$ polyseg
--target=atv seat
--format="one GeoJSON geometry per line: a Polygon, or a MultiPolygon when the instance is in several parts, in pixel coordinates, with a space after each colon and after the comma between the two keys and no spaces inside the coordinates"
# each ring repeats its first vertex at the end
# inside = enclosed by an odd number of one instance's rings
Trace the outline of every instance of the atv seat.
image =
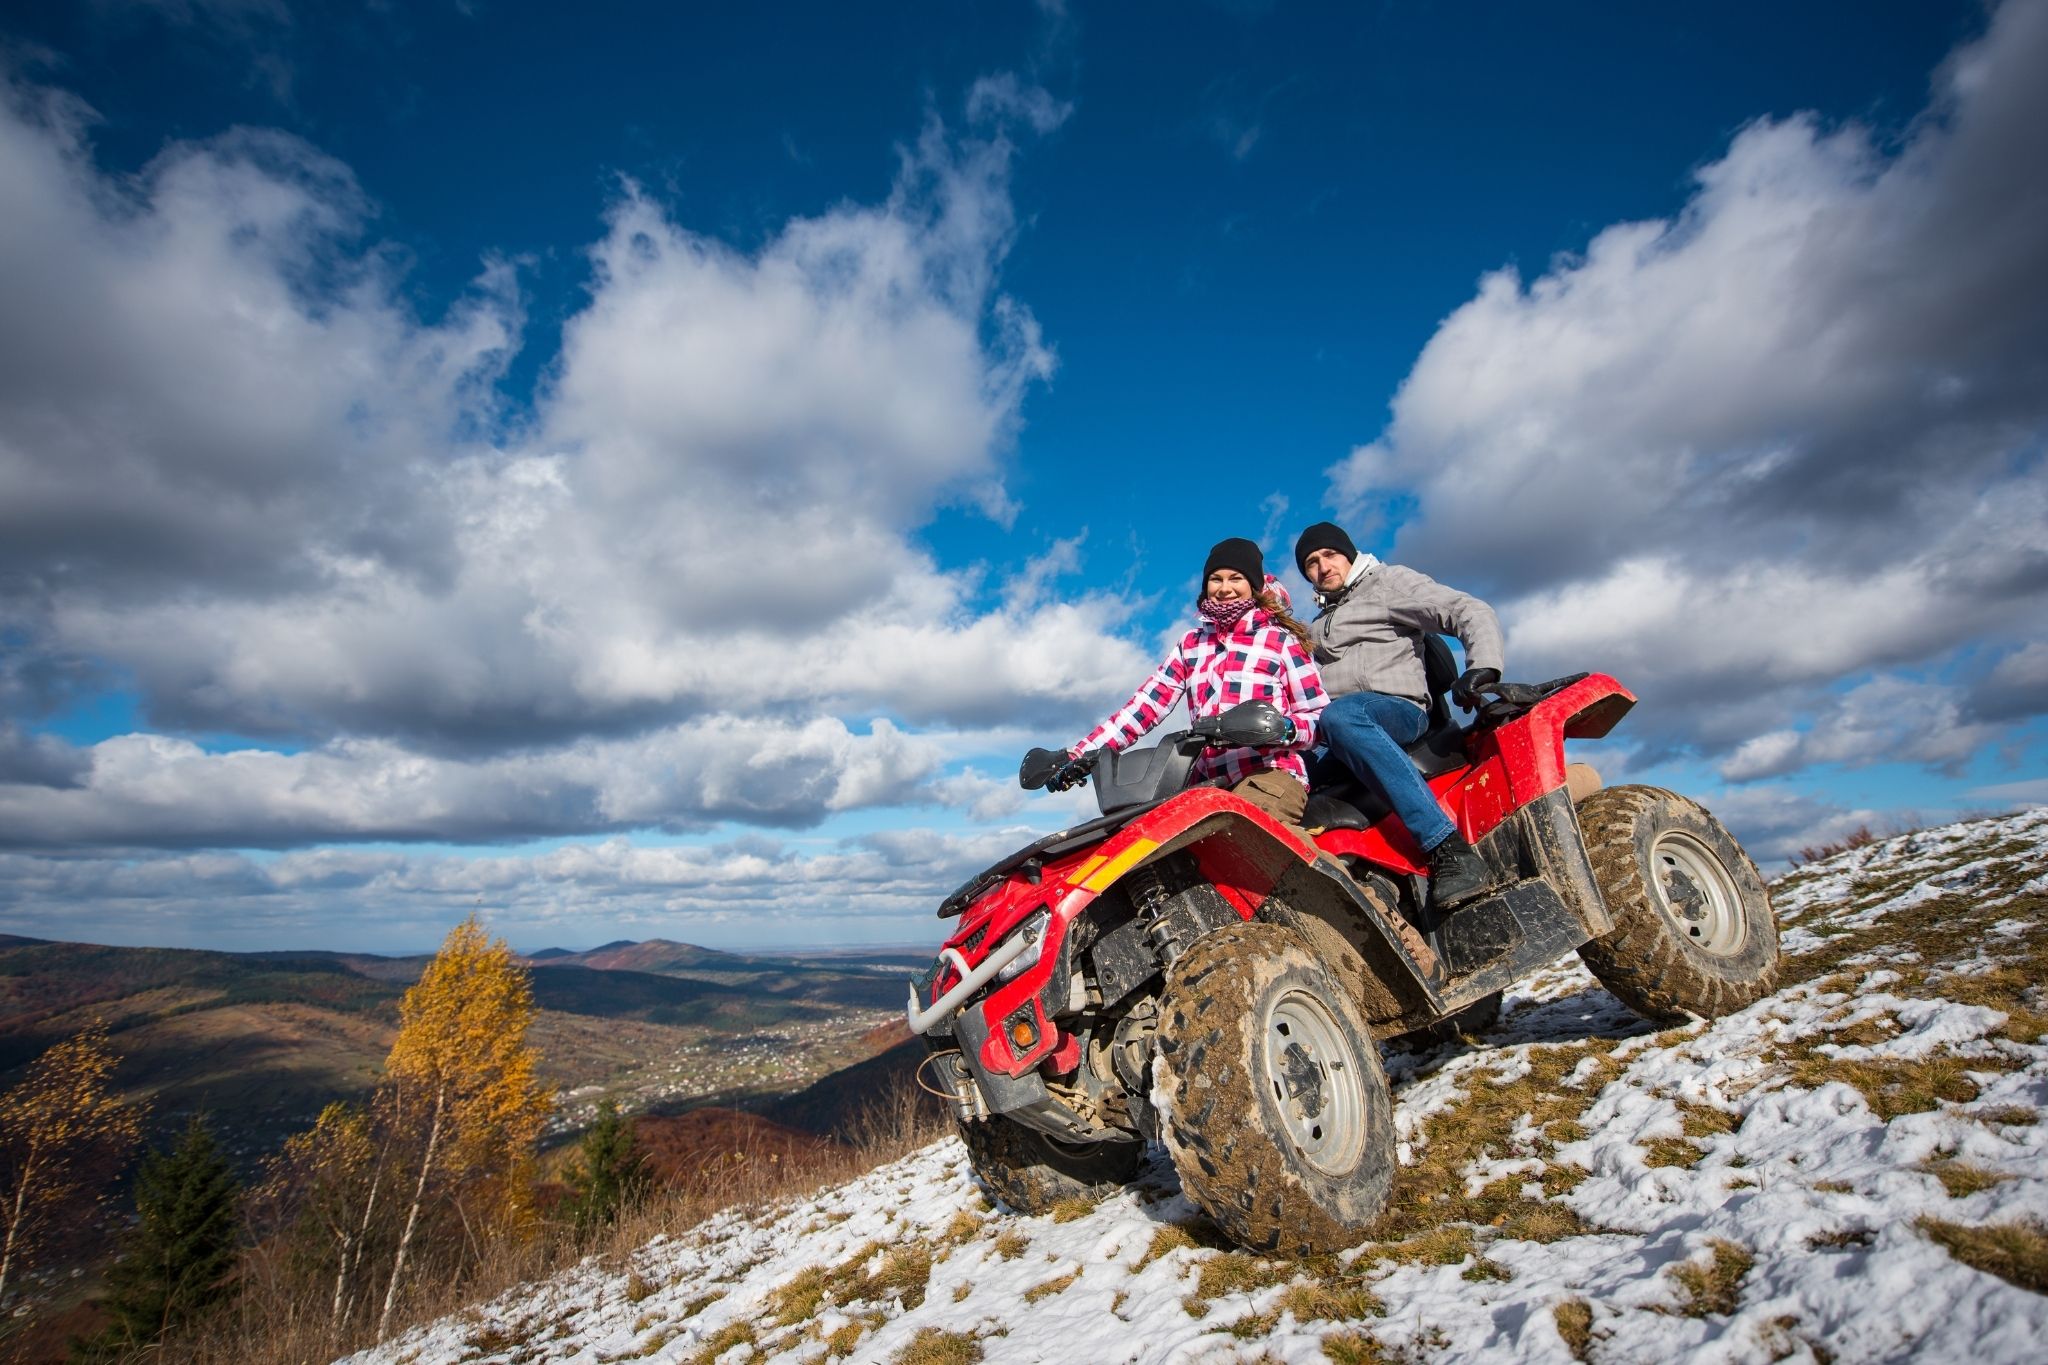
{"type": "MultiPolygon", "coordinates": [[[[1426,778],[1438,775],[1465,764],[1465,729],[1459,723],[1449,703],[1447,694],[1459,675],[1455,659],[1442,637],[1432,633],[1422,636],[1426,684],[1431,698],[1424,733],[1403,748],[1426,778]]],[[[1378,792],[1346,773],[1343,780],[1319,786],[1309,797],[1302,824],[1309,828],[1364,830],[1390,813],[1390,808],[1378,792]]]]}

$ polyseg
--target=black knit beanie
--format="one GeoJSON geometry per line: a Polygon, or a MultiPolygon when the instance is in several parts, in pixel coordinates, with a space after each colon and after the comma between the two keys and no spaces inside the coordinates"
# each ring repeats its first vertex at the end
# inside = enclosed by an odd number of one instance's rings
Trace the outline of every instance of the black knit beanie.
{"type": "Polygon", "coordinates": [[[1304,578],[1308,577],[1307,558],[1317,550],[1332,549],[1355,561],[1358,556],[1355,545],[1344,530],[1331,522],[1319,522],[1306,529],[1297,540],[1295,550],[1297,568],[1304,578]]]}
{"type": "Polygon", "coordinates": [[[1237,571],[1245,577],[1254,596],[1263,591],[1265,576],[1262,553],[1256,542],[1242,538],[1231,538],[1220,542],[1211,549],[1202,573],[1202,586],[1198,596],[1207,596],[1207,578],[1220,567],[1237,571]]]}

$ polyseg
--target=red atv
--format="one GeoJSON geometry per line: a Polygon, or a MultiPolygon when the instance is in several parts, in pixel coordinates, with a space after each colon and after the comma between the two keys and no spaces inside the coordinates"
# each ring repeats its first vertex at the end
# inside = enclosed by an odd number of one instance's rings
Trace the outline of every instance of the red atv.
{"type": "MultiPolygon", "coordinates": [[[[1456,670],[1445,643],[1431,635],[1425,655],[1433,701],[1427,730],[1409,750],[1444,808],[1496,873],[1495,891],[1438,919],[1429,914],[1425,857],[1381,800],[1357,787],[1314,792],[1304,820],[1313,843],[1218,786],[1187,784],[1204,747],[1271,742],[1279,717],[1264,703],[1247,703],[1144,748],[1100,756],[1091,774],[1103,816],[1034,842],[973,878],[938,909],[960,925],[910,992],[909,1026],[925,1037],[977,1172],[1013,1209],[1041,1213],[1062,1197],[1102,1193],[1132,1178],[1149,1137],[1164,1142],[1189,1197],[1242,1246],[1307,1254],[1351,1246],[1386,1204],[1395,1164],[1390,1097],[1375,1040],[1467,1021],[1513,981],[1575,949],[1612,994],[1648,1017],[1720,1016],[1767,994],[1778,972],[1778,932],[1757,868],[1715,818],[1682,795],[1635,785],[1602,790],[1582,765],[1568,782],[1564,740],[1605,736],[1636,700],[1610,676],[1589,673],[1536,686],[1497,684],[1472,728],[1461,728],[1444,697],[1456,670]]],[[[1066,755],[1036,750],[1019,775],[1026,788],[1044,786],[1066,755]]]]}

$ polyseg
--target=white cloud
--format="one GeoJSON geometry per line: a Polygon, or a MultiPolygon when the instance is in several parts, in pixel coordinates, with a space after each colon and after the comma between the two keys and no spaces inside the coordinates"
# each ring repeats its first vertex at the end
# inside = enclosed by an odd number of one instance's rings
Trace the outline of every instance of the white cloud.
{"type": "MultiPolygon", "coordinates": [[[[996,587],[997,609],[976,606],[988,571],[943,571],[913,538],[938,506],[962,502],[1002,521],[1014,512],[1001,480],[1026,395],[1054,366],[1035,321],[997,282],[1015,226],[1008,191],[1012,125],[1049,129],[1064,111],[1012,77],[979,82],[968,103],[988,137],[957,137],[934,118],[906,148],[887,200],[793,220],[750,254],[689,230],[634,186],[624,187],[591,251],[593,280],[529,419],[508,421],[490,387],[521,332],[515,270],[492,264],[447,317],[422,321],[404,303],[402,255],[363,240],[371,210],[346,168],[297,140],[250,132],[168,149],[130,186],[93,169],[77,104],[17,87],[0,112],[0,173],[24,208],[0,232],[0,626],[27,645],[0,678],[18,705],[53,678],[130,678],[158,726],[288,738],[307,754],[208,754],[157,736],[100,745],[89,778],[63,796],[0,786],[0,803],[24,812],[16,839],[260,843],[324,837],[481,837],[734,818],[801,824],[827,810],[894,800],[924,778],[862,767],[869,740],[805,751],[825,772],[747,792],[687,781],[628,797],[678,735],[729,734],[811,736],[875,714],[915,724],[1073,726],[1148,662],[1119,636],[1132,608],[1109,594],[1051,602],[1043,583],[1080,566],[1076,540],[996,587]],[[588,774],[588,753],[605,753],[616,774],[588,774]]],[[[0,781],[76,773],[78,761],[10,728],[0,781]]]]}
{"type": "Polygon", "coordinates": [[[797,724],[715,717],[622,740],[584,740],[539,750],[471,758],[432,756],[381,739],[341,740],[298,754],[249,749],[216,754],[185,740],[141,733],[102,741],[85,751],[91,766],[73,786],[0,785],[0,843],[18,846],[287,846],[322,840],[411,839],[478,841],[640,827],[691,830],[729,819],[770,825],[813,825],[836,811],[941,799],[925,787],[943,762],[942,744],[878,720],[865,735],[830,717],[797,724]]]}
{"type": "Polygon", "coordinates": [[[649,848],[620,837],[504,856],[314,849],[267,858],[221,853],[82,858],[0,852],[0,927],[34,933],[61,917],[67,937],[92,941],[162,942],[167,934],[208,945],[270,947],[282,944],[377,950],[432,944],[453,920],[476,909],[523,948],[561,942],[584,947],[620,933],[759,945],[792,935],[803,920],[802,942],[868,938],[929,939],[938,902],[973,872],[1036,837],[1037,826],[1015,825],[969,834],[912,828],[807,850],[758,836],[706,845],[649,848]]]}
{"type": "Polygon", "coordinates": [[[1884,762],[1921,763],[1956,774],[1965,762],[1996,739],[2002,727],[1965,720],[1963,692],[1952,686],[1880,676],[1851,689],[1827,706],[1808,731],[1780,730],[1758,735],[1740,744],[1718,769],[1725,780],[1740,782],[1781,775],[1815,764],[1835,764],[1852,767],[1884,762]]]}
{"type": "MultiPolygon", "coordinates": [[[[1493,594],[1508,625],[1511,671],[1528,676],[1607,668],[1646,696],[1639,718],[1669,741],[1723,750],[1760,731],[1803,729],[1834,683],[1871,669],[1929,664],[1977,640],[2037,642],[2048,633],[2048,484],[2040,460],[2048,402],[2048,187],[2024,169],[2048,162],[2048,4],[2019,0],[1997,8],[1987,33],[1943,66],[1928,110],[1893,151],[1860,126],[1826,128],[1809,115],[1749,125],[1698,176],[1693,197],[1673,220],[1614,225],[1531,281],[1498,270],[1437,330],[1400,390],[1386,434],[1332,470],[1332,496],[1362,536],[1394,495],[1413,493],[1418,511],[1398,532],[1397,556],[1446,580],[1493,594]]],[[[1826,761],[1857,746],[1848,737],[1775,751],[1772,763],[1826,761]]],[[[1750,772],[1779,739],[1764,739],[1734,764],[1750,772]]],[[[1920,745],[1933,763],[1950,762],[1948,750],[1920,745]]]]}

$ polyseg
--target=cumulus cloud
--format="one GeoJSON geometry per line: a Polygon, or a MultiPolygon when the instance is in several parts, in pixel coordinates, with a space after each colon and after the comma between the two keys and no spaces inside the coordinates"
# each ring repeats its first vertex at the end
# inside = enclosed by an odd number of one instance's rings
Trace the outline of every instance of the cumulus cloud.
{"type": "Polygon", "coordinates": [[[58,94],[15,85],[0,108],[0,175],[23,210],[0,223],[0,630],[14,643],[0,713],[27,717],[114,676],[133,686],[154,727],[278,738],[305,752],[209,754],[156,734],[107,741],[83,759],[10,727],[0,748],[0,794],[17,840],[261,844],[325,837],[476,838],[739,818],[786,825],[919,792],[933,766],[896,725],[1072,724],[1147,662],[1118,636],[1132,608],[1109,594],[1053,603],[1042,584],[1079,564],[1075,547],[1055,548],[1011,589],[982,570],[945,571],[915,542],[915,530],[947,503],[1012,516],[1002,474],[1027,394],[1055,364],[1032,315],[998,285],[1015,226],[1008,189],[1016,136],[1056,127],[1066,108],[1011,76],[976,84],[964,137],[935,117],[904,147],[888,197],[793,220],[751,253],[689,229],[635,185],[622,186],[589,253],[593,278],[529,411],[503,412],[494,388],[524,324],[517,269],[485,262],[469,295],[431,319],[406,304],[404,254],[369,238],[374,212],[346,167],[299,140],[251,130],[168,148],[131,182],[101,175],[89,157],[90,112],[58,94]],[[814,773],[727,790],[678,748],[708,733],[790,743],[814,773]],[[861,766],[888,738],[892,777],[861,766]],[[688,770],[672,782],[644,776],[671,758],[688,770]],[[68,787],[47,802],[27,782],[68,787]]]}
{"type": "Polygon", "coordinates": [[[243,946],[433,943],[453,919],[477,909],[526,949],[560,942],[582,947],[624,933],[758,944],[802,918],[808,938],[928,937],[936,903],[973,872],[1036,836],[1031,827],[1014,826],[967,834],[911,828],[807,849],[759,836],[693,846],[643,847],[621,838],[493,857],[322,848],[262,857],[238,853],[196,853],[84,858],[0,851],[0,928],[34,933],[62,915],[68,937],[124,942],[161,940],[168,926],[189,925],[213,940],[243,946]]]}
{"type": "Polygon", "coordinates": [[[349,739],[294,754],[257,749],[211,752],[188,740],[140,733],[45,757],[49,774],[0,775],[0,846],[292,846],[322,840],[492,840],[643,827],[690,831],[724,820],[787,826],[813,825],[830,814],[864,807],[947,799],[946,791],[926,788],[946,756],[942,744],[878,720],[865,735],[830,717],[799,724],[717,717],[621,740],[587,740],[525,752],[468,758],[429,756],[381,739],[349,739]]]}
{"type": "Polygon", "coordinates": [[[1939,683],[1916,683],[1886,675],[1852,688],[1827,707],[1807,731],[1775,730],[1743,741],[1718,767],[1722,778],[1739,782],[1786,774],[1819,762],[1853,767],[1882,762],[1915,762],[1957,774],[1968,760],[1997,737],[2003,727],[1966,720],[1964,713],[1966,697],[1960,689],[1939,683]]]}
{"type": "MultiPolygon", "coordinates": [[[[1693,196],[1674,219],[1614,225],[1531,281],[1501,269],[1441,325],[1399,391],[1386,433],[1332,470],[1332,500],[1363,529],[1412,494],[1414,515],[1398,528],[1396,554],[1443,578],[1492,593],[1506,617],[1515,672],[1533,675],[1606,667],[1646,694],[1642,716],[1670,741],[1724,752],[1758,729],[1784,731],[1828,703],[1829,687],[1868,671],[1932,666],[1973,641],[2039,641],[2048,631],[2048,311],[2048,182],[2022,170],[2048,162],[2048,4],[2014,0],[1937,72],[1931,104],[1894,149],[1861,125],[1826,127],[1810,115],[1754,122],[1697,175],[1693,196]]],[[[1732,764],[1752,775],[1820,761],[1856,761],[1864,747],[1838,720],[1795,741],[1769,734],[1732,764]]],[[[1954,753],[1938,744],[1915,755],[1946,765],[1954,753]]]]}

